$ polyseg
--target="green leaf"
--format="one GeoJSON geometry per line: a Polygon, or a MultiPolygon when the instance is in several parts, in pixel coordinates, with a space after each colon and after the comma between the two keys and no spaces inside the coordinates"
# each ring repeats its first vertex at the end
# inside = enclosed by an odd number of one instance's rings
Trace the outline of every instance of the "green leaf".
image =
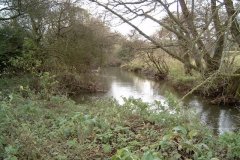
{"type": "Polygon", "coordinates": [[[138,158],[126,148],[124,148],[119,150],[118,150],[116,154],[110,159],[114,160],[136,160],[140,159],[138,158]]]}
{"type": "Polygon", "coordinates": [[[17,160],[19,159],[15,156],[11,156],[5,159],[3,160],[17,160]]]}
{"type": "Polygon", "coordinates": [[[164,135],[162,139],[164,141],[170,140],[172,138],[172,134],[166,134],[168,135],[164,135]]]}
{"type": "Polygon", "coordinates": [[[141,160],[160,160],[160,158],[158,158],[158,156],[152,152],[149,151],[145,153],[144,154],[141,160]]]}
{"type": "Polygon", "coordinates": [[[11,93],[9,96],[9,101],[11,102],[13,99],[13,95],[11,93]]]}
{"type": "Polygon", "coordinates": [[[183,133],[185,136],[187,133],[187,131],[184,127],[180,126],[176,126],[178,127],[174,127],[173,130],[175,132],[179,133],[183,133]]]}
{"type": "Polygon", "coordinates": [[[102,145],[104,153],[110,153],[112,150],[111,146],[108,144],[103,144],[103,147],[102,145]]]}
{"type": "Polygon", "coordinates": [[[17,154],[17,152],[18,150],[11,145],[7,145],[9,146],[5,147],[5,152],[9,155],[13,155],[17,154]]]}
{"type": "Polygon", "coordinates": [[[192,139],[198,135],[198,134],[197,130],[191,130],[188,134],[191,139],[192,139]]]}
{"type": "Polygon", "coordinates": [[[181,158],[181,154],[177,153],[174,153],[172,157],[173,159],[177,159],[176,160],[181,158]]]}
{"type": "Polygon", "coordinates": [[[76,139],[72,139],[74,140],[69,140],[68,139],[67,144],[70,148],[75,147],[76,147],[77,143],[76,139]]]}

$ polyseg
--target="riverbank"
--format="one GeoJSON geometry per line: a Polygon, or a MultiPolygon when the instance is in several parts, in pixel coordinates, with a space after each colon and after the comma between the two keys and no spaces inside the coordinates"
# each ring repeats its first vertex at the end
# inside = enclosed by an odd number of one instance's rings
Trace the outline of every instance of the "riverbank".
{"type": "Polygon", "coordinates": [[[58,72],[56,73],[46,72],[30,74],[32,73],[22,73],[5,75],[1,75],[0,79],[0,83],[1,93],[5,95],[19,90],[19,86],[25,86],[36,93],[40,93],[44,90],[50,94],[58,94],[71,95],[76,95],[84,93],[88,93],[105,92],[104,88],[99,81],[99,77],[92,73],[81,73],[81,74],[73,72],[65,71],[64,71],[60,73],[58,72]]]}
{"type": "Polygon", "coordinates": [[[121,68],[128,71],[143,75],[147,77],[148,78],[159,81],[166,81],[176,89],[181,92],[186,93],[191,90],[192,87],[197,84],[200,78],[200,75],[195,72],[193,73],[194,75],[193,76],[187,75],[185,75],[183,65],[179,62],[178,61],[168,57],[167,62],[168,60],[169,72],[166,78],[160,79],[158,77],[158,73],[155,67],[148,64],[152,63],[146,58],[143,58],[144,54],[143,56],[139,56],[134,59],[131,61],[122,65],[121,68]]]}
{"type": "Polygon", "coordinates": [[[219,136],[214,135],[213,132],[201,123],[197,115],[192,111],[180,105],[173,97],[169,97],[169,107],[165,107],[158,103],[156,105],[155,110],[149,110],[150,105],[139,100],[131,99],[125,99],[125,104],[119,105],[114,99],[99,99],[82,104],[77,104],[65,96],[55,95],[44,97],[40,94],[36,94],[32,91],[24,87],[20,87],[19,92],[0,97],[0,159],[100,159],[104,158],[116,160],[121,159],[142,159],[144,160],[153,159],[229,159],[240,158],[240,133],[229,133],[219,136]]]}
{"type": "MultiPolygon", "coordinates": [[[[174,88],[178,92],[183,96],[191,91],[195,87],[203,83],[205,84],[200,86],[202,87],[195,88],[193,94],[201,96],[205,98],[212,104],[221,104],[236,105],[240,104],[240,100],[238,94],[239,93],[232,93],[231,90],[232,87],[227,85],[231,82],[230,77],[219,76],[213,77],[211,81],[207,81],[198,73],[192,70],[191,74],[185,74],[184,66],[180,62],[169,57],[165,58],[168,63],[169,70],[167,76],[159,79],[158,72],[154,66],[148,64],[152,63],[142,56],[139,56],[129,62],[122,65],[121,68],[125,70],[139,74],[151,79],[158,81],[163,81],[174,88]]],[[[238,87],[237,83],[235,86],[238,87]]],[[[236,83],[235,81],[232,83],[236,83]]]]}

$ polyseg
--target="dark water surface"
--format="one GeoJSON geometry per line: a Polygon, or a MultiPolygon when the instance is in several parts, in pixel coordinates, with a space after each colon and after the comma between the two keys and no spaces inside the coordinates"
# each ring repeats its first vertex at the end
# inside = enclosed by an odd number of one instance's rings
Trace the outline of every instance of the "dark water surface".
{"type": "MultiPolygon", "coordinates": [[[[107,88],[107,92],[103,93],[87,94],[83,94],[73,98],[78,102],[85,100],[90,100],[97,97],[112,97],[116,99],[120,104],[123,103],[122,97],[126,97],[141,98],[145,102],[154,102],[155,100],[162,101],[166,101],[166,95],[170,93],[177,97],[181,98],[182,94],[177,92],[170,86],[163,82],[157,82],[137,75],[133,73],[122,70],[118,68],[110,68],[106,69],[103,69],[100,74],[101,80],[98,80],[107,88]]],[[[183,102],[188,106],[194,108],[200,115],[202,122],[213,128],[217,133],[221,134],[227,131],[239,130],[240,124],[240,110],[235,107],[237,106],[225,106],[211,105],[204,99],[198,96],[190,96],[183,102]]]]}

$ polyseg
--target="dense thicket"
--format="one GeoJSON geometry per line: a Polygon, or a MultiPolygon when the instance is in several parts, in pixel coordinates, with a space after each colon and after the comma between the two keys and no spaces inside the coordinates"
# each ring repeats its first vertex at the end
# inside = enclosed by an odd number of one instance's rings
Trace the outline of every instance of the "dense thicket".
{"type": "Polygon", "coordinates": [[[113,47],[114,42],[113,40],[114,36],[106,25],[98,19],[93,17],[85,10],[79,6],[76,2],[69,0],[62,1],[58,0],[53,1],[47,0],[28,0],[14,1],[9,0],[1,2],[2,7],[0,11],[1,18],[0,33],[1,44],[0,59],[1,70],[14,67],[16,71],[20,69],[26,71],[33,70],[37,71],[42,70],[56,70],[69,69],[82,72],[95,68],[104,64],[107,56],[113,47]]]}

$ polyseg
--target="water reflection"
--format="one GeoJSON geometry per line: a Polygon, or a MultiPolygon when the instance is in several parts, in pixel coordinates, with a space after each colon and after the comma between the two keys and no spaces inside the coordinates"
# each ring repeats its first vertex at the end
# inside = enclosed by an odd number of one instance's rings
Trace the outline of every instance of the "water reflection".
{"type": "MultiPolygon", "coordinates": [[[[145,102],[153,103],[155,100],[164,101],[165,99],[166,98],[162,96],[156,93],[156,92],[154,89],[155,82],[140,78],[136,76],[131,78],[133,79],[132,80],[128,82],[124,81],[124,82],[119,79],[113,78],[110,88],[107,94],[105,95],[115,98],[121,105],[124,102],[122,97],[128,98],[131,97],[138,99],[142,99],[145,102]]],[[[126,76],[125,79],[126,81],[126,76]]]]}
{"type": "MultiPolygon", "coordinates": [[[[116,68],[110,68],[112,69],[107,69],[102,72],[104,78],[103,83],[108,88],[108,92],[103,94],[98,94],[90,95],[90,97],[102,96],[113,97],[121,104],[123,103],[122,96],[127,98],[131,97],[136,98],[140,98],[144,101],[150,103],[156,100],[163,102],[166,100],[165,96],[167,91],[173,94],[177,97],[181,96],[180,94],[175,92],[170,86],[164,83],[160,82],[159,83],[136,75],[132,73],[124,71],[120,69],[116,68]]],[[[223,133],[227,131],[232,131],[239,128],[240,126],[239,120],[240,114],[238,110],[233,108],[233,107],[210,105],[203,99],[196,96],[192,96],[187,98],[184,103],[190,107],[195,109],[199,114],[201,121],[214,129],[219,133],[223,133]]],[[[81,98],[83,95],[80,95],[81,98]]]]}
{"type": "Polygon", "coordinates": [[[230,111],[224,110],[220,110],[220,113],[218,123],[218,132],[221,134],[227,131],[232,131],[236,129],[235,124],[234,124],[230,113],[228,112],[230,111]]]}
{"type": "Polygon", "coordinates": [[[234,109],[229,108],[232,106],[223,106],[211,105],[204,103],[204,101],[199,98],[200,99],[194,98],[196,99],[190,100],[187,102],[189,106],[195,109],[197,113],[199,113],[201,121],[205,123],[212,128],[217,131],[217,133],[221,134],[228,131],[233,131],[239,129],[240,125],[238,121],[239,119],[239,117],[238,117],[240,114],[238,110],[233,108],[234,109]]]}

